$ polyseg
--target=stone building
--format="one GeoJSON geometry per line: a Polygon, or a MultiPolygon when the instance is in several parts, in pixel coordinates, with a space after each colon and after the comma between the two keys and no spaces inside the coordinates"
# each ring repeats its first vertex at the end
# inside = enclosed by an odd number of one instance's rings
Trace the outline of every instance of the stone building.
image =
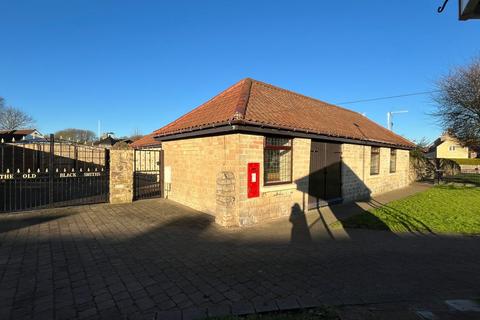
{"type": "Polygon", "coordinates": [[[261,82],[250,79],[244,79],[180,118],[134,143],[134,147],[151,146],[161,143],[164,154],[165,172],[169,172],[165,178],[166,196],[170,199],[215,216],[216,222],[224,226],[245,226],[334,203],[351,201],[403,187],[409,185],[409,150],[413,147],[412,143],[355,112],[261,82]]]}

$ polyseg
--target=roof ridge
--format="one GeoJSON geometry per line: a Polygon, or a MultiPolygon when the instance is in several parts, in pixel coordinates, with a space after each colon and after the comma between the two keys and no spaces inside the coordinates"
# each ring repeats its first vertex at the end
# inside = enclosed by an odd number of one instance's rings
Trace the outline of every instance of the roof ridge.
{"type": "MultiPolygon", "coordinates": [[[[319,102],[328,106],[343,110],[352,113],[357,114],[363,117],[365,117],[364,115],[358,112],[339,106],[308,96],[286,89],[267,83],[258,80],[252,79],[250,79],[254,82],[258,84],[266,86],[276,90],[284,92],[291,95],[303,98],[309,100],[317,102],[319,102]]],[[[389,130],[376,122],[374,120],[367,118],[369,120],[373,122],[377,125],[386,130],[395,136],[396,136],[408,142],[410,142],[409,140],[402,136],[390,130],[389,130]]]]}
{"type": "Polygon", "coordinates": [[[258,80],[252,79],[252,80],[258,84],[266,86],[276,90],[280,91],[296,96],[309,100],[310,100],[322,103],[328,106],[334,107],[340,109],[353,113],[362,115],[360,113],[331,103],[315,98],[299,93],[286,89],[277,86],[264,82],[258,80]]]}
{"type": "Polygon", "coordinates": [[[247,107],[250,96],[252,84],[253,82],[251,78],[246,78],[242,80],[237,83],[243,83],[243,87],[236,105],[234,113],[232,117],[232,120],[242,120],[245,118],[246,112],[247,107]]]}
{"type": "Polygon", "coordinates": [[[375,141],[411,147],[412,143],[406,138],[387,129],[383,126],[357,112],[311,97],[247,77],[237,82],[174,121],[155,131],[152,136],[164,136],[216,127],[236,124],[257,125],[295,131],[320,134],[341,137],[347,137],[361,141],[375,141]],[[329,123],[323,123],[322,116],[323,112],[329,123]],[[303,124],[296,114],[306,118],[303,124]],[[365,132],[358,132],[353,125],[361,128],[365,132]],[[288,114],[271,112],[277,110],[288,114]],[[278,103],[278,109],[272,108],[278,103]],[[319,115],[319,119],[311,118],[319,115]]]}

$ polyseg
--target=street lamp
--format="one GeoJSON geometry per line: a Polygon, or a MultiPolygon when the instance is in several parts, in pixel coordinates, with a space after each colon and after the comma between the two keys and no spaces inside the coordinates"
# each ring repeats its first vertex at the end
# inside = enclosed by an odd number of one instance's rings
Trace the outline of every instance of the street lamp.
{"type": "Polygon", "coordinates": [[[401,110],[399,111],[393,111],[387,112],[387,128],[391,131],[392,131],[393,125],[393,114],[406,113],[409,111],[405,110],[401,110]]]}

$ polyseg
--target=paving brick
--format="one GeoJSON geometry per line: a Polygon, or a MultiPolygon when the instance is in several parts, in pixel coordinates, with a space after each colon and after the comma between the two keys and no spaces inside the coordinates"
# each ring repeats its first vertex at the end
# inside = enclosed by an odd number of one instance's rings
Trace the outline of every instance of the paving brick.
{"type": "Polygon", "coordinates": [[[241,230],[222,229],[199,213],[169,201],[156,199],[141,201],[127,205],[96,205],[65,209],[56,209],[10,215],[0,215],[0,225],[12,225],[11,218],[22,228],[4,232],[0,230],[0,260],[5,264],[0,266],[0,319],[21,319],[54,314],[57,319],[112,317],[120,319],[144,319],[146,315],[167,311],[175,317],[181,309],[207,308],[209,315],[271,311],[275,300],[281,309],[306,308],[323,304],[334,305],[362,302],[375,303],[403,299],[425,300],[474,298],[478,293],[476,283],[480,283],[480,276],[476,271],[480,260],[479,239],[475,237],[399,237],[388,232],[347,230],[352,241],[332,241],[327,239],[322,242],[290,246],[291,224],[287,219],[241,230]],[[54,216],[60,211],[67,214],[60,219],[47,220],[40,224],[24,225],[29,216],[54,216]],[[39,253],[43,250],[48,253],[39,258],[39,253]]]}
{"type": "Polygon", "coordinates": [[[135,301],[136,305],[142,310],[146,310],[151,308],[155,306],[155,302],[151,299],[147,297],[140,299],[135,301]]]}
{"type": "Polygon", "coordinates": [[[90,308],[79,312],[78,315],[79,319],[85,319],[93,316],[97,314],[97,312],[96,308],[90,308]]]}
{"type": "Polygon", "coordinates": [[[161,311],[156,313],[156,319],[169,320],[182,320],[182,312],[178,310],[174,311],[161,311]]]}
{"type": "Polygon", "coordinates": [[[306,296],[299,296],[297,300],[301,308],[308,308],[319,307],[320,305],[319,301],[312,296],[304,295],[306,296]]]}
{"type": "Polygon", "coordinates": [[[207,316],[207,310],[203,308],[190,308],[188,309],[182,310],[182,319],[185,320],[194,320],[205,319],[207,316]]]}
{"type": "Polygon", "coordinates": [[[207,313],[209,317],[220,317],[227,316],[232,314],[231,305],[227,304],[215,304],[217,305],[209,306],[207,309],[207,313]]]}
{"type": "Polygon", "coordinates": [[[300,306],[298,302],[296,297],[290,296],[292,297],[277,299],[276,301],[277,307],[278,305],[279,310],[289,310],[298,309],[300,306]]]}
{"type": "Polygon", "coordinates": [[[231,290],[223,293],[224,296],[231,301],[234,302],[242,300],[242,296],[236,292],[231,290]]]}
{"type": "Polygon", "coordinates": [[[255,310],[253,304],[249,302],[240,301],[232,304],[231,309],[232,307],[232,314],[237,316],[251,314],[255,313],[255,310]]]}
{"type": "Polygon", "coordinates": [[[277,311],[279,308],[275,302],[276,301],[270,300],[272,301],[255,301],[254,304],[255,311],[258,313],[269,312],[273,311],[277,311]]]}

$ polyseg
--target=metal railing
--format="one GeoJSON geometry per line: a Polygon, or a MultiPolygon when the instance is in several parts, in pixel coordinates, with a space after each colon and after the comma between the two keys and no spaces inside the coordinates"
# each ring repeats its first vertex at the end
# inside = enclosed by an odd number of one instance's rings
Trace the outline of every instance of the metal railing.
{"type": "Polygon", "coordinates": [[[42,139],[11,141],[0,140],[0,212],[9,212],[49,207],[104,202],[108,201],[109,183],[109,155],[108,150],[64,140],[58,140],[52,135],[48,138],[42,139]]]}
{"type": "Polygon", "coordinates": [[[463,172],[455,174],[446,174],[439,170],[436,173],[436,177],[435,182],[439,184],[458,184],[465,185],[480,186],[480,174],[478,171],[468,172],[463,172]]]}

